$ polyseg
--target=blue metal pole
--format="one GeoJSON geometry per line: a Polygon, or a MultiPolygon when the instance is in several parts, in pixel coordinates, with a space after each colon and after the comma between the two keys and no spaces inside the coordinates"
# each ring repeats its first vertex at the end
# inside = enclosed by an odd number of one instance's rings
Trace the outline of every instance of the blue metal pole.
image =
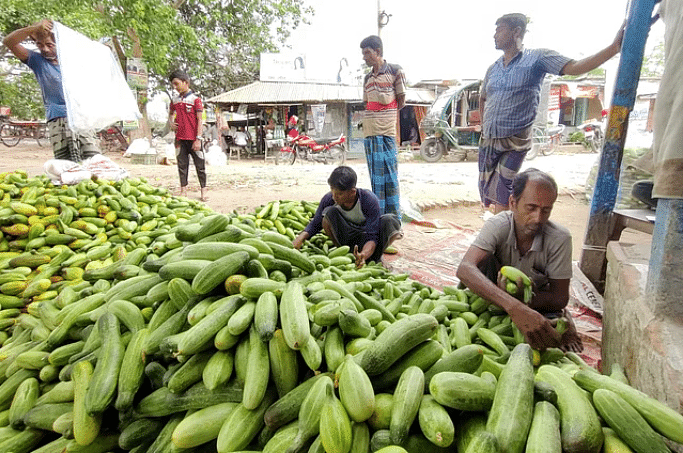
{"type": "Polygon", "coordinates": [[[622,46],[621,54],[606,134],[606,140],[601,153],[597,178],[591,204],[590,215],[587,227],[580,263],[581,270],[594,284],[598,290],[603,291],[604,285],[606,262],[606,246],[610,236],[613,223],[611,217],[614,208],[619,185],[619,178],[629,115],[634,105],[646,41],[650,29],[652,14],[657,0],[633,0],[630,6],[622,46]]]}

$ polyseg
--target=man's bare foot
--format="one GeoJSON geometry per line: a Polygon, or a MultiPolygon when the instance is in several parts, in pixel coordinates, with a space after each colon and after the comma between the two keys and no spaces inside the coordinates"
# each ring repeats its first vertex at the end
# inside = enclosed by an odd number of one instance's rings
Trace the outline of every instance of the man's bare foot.
{"type": "Polygon", "coordinates": [[[181,187],[179,192],[178,195],[180,197],[187,197],[187,187],[185,186],[186,187],[181,187]]]}
{"type": "Polygon", "coordinates": [[[403,230],[399,230],[392,235],[389,240],[387,246],[384,251],[384,253],[391,254],[396,254],[398,253],[398,249],[396,247],[392,245],[394,241],[402,239],[404,236],[403,230]]]}
{"type": "Polygon", "coordinates": [[[200,191],[200,199],[203,203],[204,202],[208,201],[208,189],[207,187],[203,187],[200,191]]]}
{"type": "Polygon", "coordinates": [[[561,341],[560,349],[566,352],[573,352],[578,353],[583,351],[583,346],[582,341],[579,335],[572,317],[568,310],[565,308],[563,311],[563,315],[567,320],[568,327],[562,336],[561,341]]]}

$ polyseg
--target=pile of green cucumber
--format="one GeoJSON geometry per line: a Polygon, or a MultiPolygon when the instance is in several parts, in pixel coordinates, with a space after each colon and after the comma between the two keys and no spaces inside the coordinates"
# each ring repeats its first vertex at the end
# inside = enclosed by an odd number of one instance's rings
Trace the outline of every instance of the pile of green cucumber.
{"type": "Polygon", "coordinates": [[[335,248],[320,234],[296,251],[290,242],[315,212],[315,203],[274,201],[249,214],[217,214],[201,204],[173,197],[141,180],[116,182],[90,181],[75,187],[55,187],[43,178],[31,178],[20,172],[0,176],[0,210],[12,210],[12,220],[4,220],[0,272],[0,452],[30,453],[75,452],[226,452],[241,451],[334,453],[515,452],[667,452],[667,442],[683,443],[683,416],[630,386],[618,365],[605,376],[587,365],[578,355],[555,349],[532,351],[505,313],[468,290],[449,286],[438,290],[372,263],[357,270],[348,246],[335,248]],[[78,238],[75,229],[91,236],[78,238]]]}

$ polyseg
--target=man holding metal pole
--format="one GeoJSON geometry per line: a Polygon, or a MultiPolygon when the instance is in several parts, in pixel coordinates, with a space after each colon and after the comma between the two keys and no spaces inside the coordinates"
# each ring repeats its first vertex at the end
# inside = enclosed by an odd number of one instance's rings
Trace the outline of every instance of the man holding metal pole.
{"type": "Polygon", "coordinates": [[[488,208],[493,205],[494,214],[508,209],[508,202],[512,188],[512,180],[519,170],[527,153],[531,148],[531,131],[539,103],[541,85],[546,73],[561,75],[581,75],[596,68],[620,52],[624,28],[622,27],[611,44],[589,57],[576,61],[548,49],[525,49],[523,44],[528,18],[521,13],[504,14],[497,20],[494,38],[496,48],[505,52],[488,70],[483,81],[479,108],[482,120],[482,139],[479,150],[479,189],[483,207],[488,208]]]}

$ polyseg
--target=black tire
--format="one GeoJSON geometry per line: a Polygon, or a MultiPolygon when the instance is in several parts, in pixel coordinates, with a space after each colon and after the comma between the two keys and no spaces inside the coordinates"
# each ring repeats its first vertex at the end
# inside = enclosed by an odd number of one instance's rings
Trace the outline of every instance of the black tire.
{"type": "Polygon", "coordinates": [[[15,126],[7,123],[0,125],[0,139],[5,146],[12,147],[16,146],[18,144],[22,137],[21,131],[15,126]]]}
{"type": "Polygon", "coordinates": [[[331,164],[335,166],[339,166],[345,164],[346,154],[346,150],[341,146],[334,146],[329,149],[325,152],[327,153],[325,161],[326,164],[331,164]]]}
{"type": "Polygon", "coordinates": [[[446,146],[442,141],[435,138],[427,138],[421,145],[420,149],[420,153],[421,157],[424,161],[432,163],[437,162],[441,159],[444,154],[446,150],[446,146]]]}
{"type": "Polygon", "coordinates": [[[276,165],[292,165],[296,159],[296,154],[295,150],[280,150],[275,160],[276,165]]]}
{"type": "Polygon", "coordinates": [[[43,147],[49,144],[49,137],[48,132],[47,125],[42,125],[36,130],[35,139],[39,147],[43,147]]]}
{"type": "Polygon", "coordinates": [[[591,150],[596,153],[601,151],[603,147],[604,143],[604,140],[601,134],[600,134],[595,133],[593,139],[591,142],[591,150]]]}

